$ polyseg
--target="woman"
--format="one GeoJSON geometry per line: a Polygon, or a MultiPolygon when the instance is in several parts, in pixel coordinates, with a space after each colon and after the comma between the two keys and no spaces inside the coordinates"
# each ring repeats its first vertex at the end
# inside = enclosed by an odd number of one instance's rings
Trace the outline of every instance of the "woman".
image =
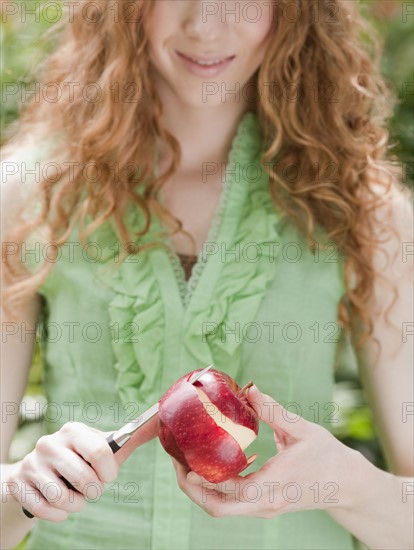
{"type": "MultiPolygon", "coordinates": [[[[22,114],[20,127],[3,152],[5,173],[22,162],[42,163],[40,183],[19,173],[4,182],[5,278],[6,321],[18,329],[8,331],[2,385],[4,402],[19,402],[24,390],[35,337],[29,331],[41,320],[46,393],[51,406],[46,417],[49,432],[21,462],[4,466],[4,546],[13,546],[33,527],[27,548],[358,548],[408,548],[412,545],[410,505],[413,469],[411,416],[402,404],[412,402],[412,361],[409,331],[401,339],[400,324],[411,323],[410,262],[400,259],[402,243],[412,241],[410,204],[386,155],[391,96],[378,72],[378,50],[366,51],[360,33],[368,28],[353,2],[304,0],[247,3],[186,1],[80,3],[61,23],[62,40],[45,65],[43,92],[52,82],[61,98],[53,102],[43,96],[22,114]],[[255,380],[247,396],[261,415],[260,437],[248,448],[259,457],[243,475],[213,487],[169,458],[156,439],[156,420],[137,433],[118,455],[112,455],[104,436],[150,406],[181,374],[212,363],[242,383],[255,380]],[[352,338],[391,472],[383,472],[329,434],[338,411],[332,400],[334,365],[346,334],[352,338]],[[60,475],[77,486],[77,494],[65,487],[60,475]],[[22,503],[37,518],[29,520],[21,511],[22,503]],[[25,210],[24,220],[16,221],[21,208],[25,210]]],[[[4,463],[18,416],[9,413],[3,435],[4,463]]]]}

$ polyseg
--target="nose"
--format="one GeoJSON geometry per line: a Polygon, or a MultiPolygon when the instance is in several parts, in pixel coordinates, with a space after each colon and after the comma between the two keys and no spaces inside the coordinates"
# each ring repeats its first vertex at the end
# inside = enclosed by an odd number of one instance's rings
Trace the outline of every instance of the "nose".
{"type": "Polygon", "coordinates": [[[213,2],[204,0],[189,0],[186,2],[187,8],[184,15],[183,25],[183,29],[185,33],[189,38],[206,43],[213,43],[218,39],[226,21],[222,21],[220,3],[216,1],[213,2]]]}

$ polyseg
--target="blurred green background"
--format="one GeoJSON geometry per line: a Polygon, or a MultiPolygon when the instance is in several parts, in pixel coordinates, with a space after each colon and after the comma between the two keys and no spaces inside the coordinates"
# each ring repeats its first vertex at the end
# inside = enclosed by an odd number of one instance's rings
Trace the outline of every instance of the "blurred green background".
{"type": "MultiPolygon", "coordinates": [[[[412,17],[404,11],[409,3],[396,0],[360,0],[361,9],[374,23],[383,38],[385,47],[382,63],[383,73],[396,90],[399,100],[391,125],[391,141],[395,146],[392,151],[403,165],[406,185],[413,186],[413,106],[414,99],[413,86],[413,46],[412,17]]],[[[34,16],[28,16],[26,22],[22,22],[20,15],[5,17],[7,1],[0,4],[3,16],[0,30],[1,52],[1,75],[2,95],[0,124],[2,136],[5,128],[19,115],[19,94],[8,94],[14,85],[27,85],[30,91],[33,78],[30,72],[54,45],[46,32],[59,17],[59,13],[53,10],[53,2],[45,13],[41,8],[47,1],[23,0],[14,4],[24,4],[32,11],[39,5],[39,21],[34,23],[34,16]]],[[[380,467],[385,468],[383,456],[376,436],[371,413],[360,386],[352,351],[348,345],[340,359],[340,367],[337,373],[334,401],[339,405],[339,422],[333,425],[333,432],[345,443],[360,450],[369,459],[380,467]]],[[[43,432],[42,419],[33,415],[21,415],[19,431],[12,445],[10,460],[17,460],[29,451],[43,432]]],[[[42,390],[42,361],[39,347],[37,345],[23,409],[33,410],[35,401],[45,402],[42,390]]]]}

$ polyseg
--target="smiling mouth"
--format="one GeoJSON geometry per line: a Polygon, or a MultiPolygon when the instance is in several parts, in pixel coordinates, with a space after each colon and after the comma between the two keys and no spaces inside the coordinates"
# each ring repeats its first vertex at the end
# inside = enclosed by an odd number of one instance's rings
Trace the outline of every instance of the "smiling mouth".
{"type": "Polygon", "coordinates": [[[195,57],[184,54],[176,50],[176,52],[179,56],[200,66],[201,67],[211,67],[218,66],[234,58],[236,56],[218,56],[214,58],[209,58],[195,57]]]}

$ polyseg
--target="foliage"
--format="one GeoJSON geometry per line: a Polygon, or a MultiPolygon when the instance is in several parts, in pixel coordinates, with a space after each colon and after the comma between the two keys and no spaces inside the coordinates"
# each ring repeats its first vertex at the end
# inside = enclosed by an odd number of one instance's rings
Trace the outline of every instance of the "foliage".
{"type": "Polygon", "coordinates": [[[41,2],[37,0],[25,0],[21,2],[12,2],[17,8],[17,13],[13,16],[5,4],[0,6],[2,17],[0,30],[1,58],[0,74],[2,91],[1,116],[1,136],[10,123],[18,117],[22,105],[30,100],[33,95],[29,91],[35,89],[31,70],[35,67],[44,59],[46,54],[53,49],[53,45],[48,38],[47,30],[51,28],[54,21],[58,20],[59,14],[56,10],[53,14],[53,6],[46,10],[42,10],[45,0],[41,2]]]}

